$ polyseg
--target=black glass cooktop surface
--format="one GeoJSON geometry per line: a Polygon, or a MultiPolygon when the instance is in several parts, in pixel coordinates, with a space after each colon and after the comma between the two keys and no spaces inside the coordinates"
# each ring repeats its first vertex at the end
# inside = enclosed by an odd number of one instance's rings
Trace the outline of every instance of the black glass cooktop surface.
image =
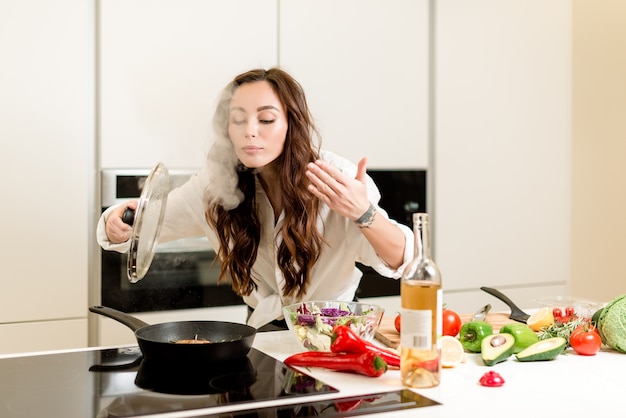
{"type": "Polygon", "coordinates": [[[289,368],[279,361],[253,348],[245,359],[208,365],[182,365],[152,364],[142,359],[141,353],[136,346],[116,349],[92,350],[0,359],[0,416],[4,418],[21,417],[37,418],[42,417],[84,418],[89,417],[130,417],[209,408],[219,406],[337,392],[323,382],[289,368]]]}

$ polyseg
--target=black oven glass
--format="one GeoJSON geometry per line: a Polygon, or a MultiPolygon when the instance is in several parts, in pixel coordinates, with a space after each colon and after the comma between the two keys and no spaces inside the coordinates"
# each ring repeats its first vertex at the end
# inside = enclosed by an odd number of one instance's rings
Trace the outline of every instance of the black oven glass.
{"type": "Polygon", "coordinates": [[[102,305],[126,312],[146,312],[234,305],[244,304],[242,298],[234,293],[229,283],[221,284],[216,283],[219,267],[214,261],[216,254],[212,251],[174,252],[157,253],[146,276],[136,283],[130,283],[127,276],[127,254],[122,254],[112,251],[101,251],[102,290],[102,305]]]}
{"type": "MultiPolygon", "coordinates": [[[[381,194],[380,207],[387,211],[389,217],[412,229],[412,214],[416,212],[427,212],[427,172],[423,170],[383,170],[375,169],[367,171],[378,187],[381,194]]],[[[364,273],[357,294],[359,298],[382,296],[393,296],[400,295],[400,281],[383,277],[370,267],[357,263],[357,267],[364,273]]]]}

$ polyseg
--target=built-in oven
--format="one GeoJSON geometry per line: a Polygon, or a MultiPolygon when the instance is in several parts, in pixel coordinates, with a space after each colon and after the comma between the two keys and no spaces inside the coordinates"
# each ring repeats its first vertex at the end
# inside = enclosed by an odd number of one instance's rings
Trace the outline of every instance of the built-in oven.
{"type": "MultiPolygon", "coordinates": [[[[126,312],[149,312],[208,307],[239,305],[243,304],[242,299],[233,292],[229,283],[216,283],[220,270],[220,263],[206,237],[193,237],[157,245],[153,260],[145,277],[136,283],[129,283],[127,272],[127,253],[101,250],[101,304],[126,312]]],[[[102,171],[101,179],[102,203],[102,211],[112,205],[123,203],[139,197],[151,169],[134,169],[128,170],[112,169],[102,171]]],[[[177,187],[189,179],[195,170],[170,170],[170,188],[177,187]]]]}
{"type": "MultiPolygon", "coordinates": [[[[149,270],[145,277],[137,283],[130,283],[127,274],[127,253],[101,250],[101,304],[129,313],[182,310],[183,309],[243,305],[242,299],[233,292],[229,283],[217,284],[220,266],[215,253],[205,236],[165,243],[159,245],[149,270]]],[[[411,214],[417,211],[426,211],[426,170],[383,170],[377,169],[367,171],[377,184],[382,194],[380,205],[397,221],[411,227],[411,214]]],[[[112,205],[126,202],[139,196],[150,169],[117,169],[103,170],[101,174],[102,211],[112,205]]],[[[382,277],[369,267],[358,264],[364,275],[357,293],[358,298],[399,295],[400,285],[399,281],[382,277]]],[[[170,170],[170,187],[174,188],[186,181],[196,170],[170,170]]]]}

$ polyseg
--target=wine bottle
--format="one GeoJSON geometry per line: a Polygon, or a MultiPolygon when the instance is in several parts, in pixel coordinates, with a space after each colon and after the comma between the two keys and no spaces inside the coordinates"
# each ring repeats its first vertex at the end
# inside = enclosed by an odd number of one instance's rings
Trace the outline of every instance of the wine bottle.
{"type": "Polygon", "coordinates": [[[423,388],[439,386],[440,381],[441,361],[441,348],[439,343],[442,332],[442,282],[439,268],[431,257],[430,227],[428,213],[413,213],[413,225],[415,244],[413,260],[409,263],[404,271],[401,281],[401,334],[400,338],[401,354],[401,379],[404,386],[416,388],[423,388]]]}

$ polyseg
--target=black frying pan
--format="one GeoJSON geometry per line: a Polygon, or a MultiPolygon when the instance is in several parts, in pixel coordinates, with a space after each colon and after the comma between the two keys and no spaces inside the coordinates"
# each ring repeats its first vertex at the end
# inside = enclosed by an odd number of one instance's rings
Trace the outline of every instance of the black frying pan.
{"type": "Polygon", "coordinates": [[[238,323],[215,321],[188,321],[172,322],[150,325],[135,317],[111,308],[100,306],[91,306],[90,311],[113,319],[125,325],[134,331],[140,349],[144,357],[154,362],[182,363],[199,362],[216,362],[244,358],[250,350],[257,331],[254,327],[238,323]],[[177,344],[173,341],[203,339],[211,342],[207,344],[177,344]]]}

